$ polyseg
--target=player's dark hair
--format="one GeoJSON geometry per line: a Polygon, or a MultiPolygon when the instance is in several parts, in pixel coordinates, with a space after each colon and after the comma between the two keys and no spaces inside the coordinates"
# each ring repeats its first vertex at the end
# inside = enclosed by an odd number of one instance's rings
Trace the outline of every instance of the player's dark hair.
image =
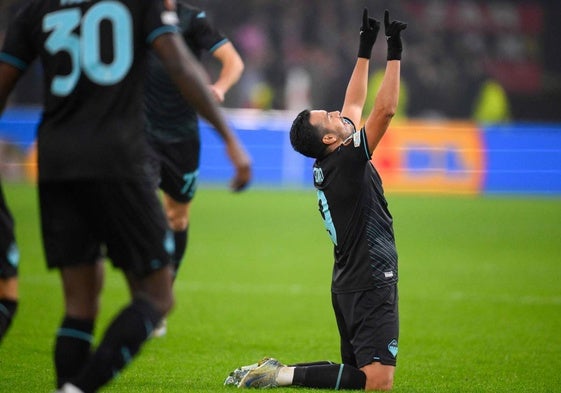
{"type": "Polygon", "coordinates": [[[310,110],[306,109],[299,113],[293,122],[290,131],[290,140],[294,150],[308,157],[315,158],[319,158],[323,157],[327,146],[322,142],[323,132],[319,127],[313,126],[310,122],[310,110]]]}

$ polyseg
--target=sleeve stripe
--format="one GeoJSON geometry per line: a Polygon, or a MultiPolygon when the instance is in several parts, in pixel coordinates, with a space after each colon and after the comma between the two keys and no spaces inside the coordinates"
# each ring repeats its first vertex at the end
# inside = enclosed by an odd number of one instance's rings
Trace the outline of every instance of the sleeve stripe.
{"type": "Polygon", "coordinates": [[[27,63],[15,57],[5,53],[1,52],[0,53],[0,61],[11,65],[23,71],[27,69],[28,65],[27,63]]]}
{"type": "Polygon", "coordinates": [[[226,38],[224,38],[224,39],[220,41],[214,45],[210,48],[209,52],[212,53],[220,47],[230,41],[226,38]]]}
{"type": "Polygon", "coordinates": [[[177,26],[166,25],[161,27],[160,27],[153,31],[147,38],[147,43],[150,44],[159,36],[166,33],[174,33],[178,32],[178,30],[177,26]]]}

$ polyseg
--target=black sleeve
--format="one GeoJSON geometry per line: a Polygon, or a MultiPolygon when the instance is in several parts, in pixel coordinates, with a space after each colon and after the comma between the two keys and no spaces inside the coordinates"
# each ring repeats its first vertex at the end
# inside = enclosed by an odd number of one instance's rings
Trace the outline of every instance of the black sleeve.
{"type": "Polygon", "coordinates": [[[194,46],[205,50],[211,53],[224,43],[228,42],[228,40],[211,22],[204,11],[199,10],[199,11],[193,14],[191,22],[191,27],[187,33],[188,35],[187,40],[191,40],[194,46]]]}
{"type": "Polygon", "coordinates": [[[30,65],[37,55],[36,47],[33,44],[30,34],[33,30],[28,24],[34,20],[30,14],[31,7],[29,5],[19,10],[19,11],[11,22],[6,33],[5,39],[0,56],[0,61],[7,63],[23,71],[30,65]]]}

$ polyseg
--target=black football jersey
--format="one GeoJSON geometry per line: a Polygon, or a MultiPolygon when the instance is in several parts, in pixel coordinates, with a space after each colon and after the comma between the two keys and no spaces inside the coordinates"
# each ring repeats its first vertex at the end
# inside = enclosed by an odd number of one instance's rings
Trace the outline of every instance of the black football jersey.
{"type": "Polygon", "coordinates": [[[119,179],[130,179],[144,176],[143,158],[146,150],[142,104],[147,52],[152,41],[161,34],[177,31],[175,12],[164,11],[162,0],[30,0],[18,13],[8,29],[0,59],[24,70],[36,57],[40,58],[44,73],[44,109],[38,130],[39,181],[44,181],[92,178],[119,179]]]}
{"type": "Polygon", "coordinates": [[[388,205],[384,195],[381,178],[370,160],[371,154],[368,149],[364,128],[357,132],[351,143],[343,144],[334,151],[323,158],[315,161],[313,169],[314,183],[317,193],[319,210],[324,221],[325,227],[334,245],[334,263],[332,283],[332,292],[337,293],[350,292],[391,285],[398,280],[397,263],[397,255],[393,227],[393,219],[388,209],[388,205]]]}
{"type": "MultiPolygon", "coordinates": [[[[198,117],[194,108],[186,103],[179,91],[168,75],[161,62],[152,52],[149,57],[149,66],[146,83],[145,110],[147,118],[147,131],[151,137],[161,140],[170,141],[198,138],[198,117]]],[[[179,2],[177,6],[178,22],[178,28],[185,42],[197,58],[201,59],[203,52],[213,52],[228,41],[221,32],[210,23],[204,10],[179,2]]]]}

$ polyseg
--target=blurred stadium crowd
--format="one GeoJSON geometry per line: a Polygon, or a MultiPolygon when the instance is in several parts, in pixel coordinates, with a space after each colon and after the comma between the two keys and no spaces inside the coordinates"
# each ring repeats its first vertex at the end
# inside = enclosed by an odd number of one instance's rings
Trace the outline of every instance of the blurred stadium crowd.
{"type": "MultiPolygon", "coordinates": [[[[404,57],[402,67],[402,115],[413,118],[473,119],[483,121],[561,121],[561,25],[557,22],[561,12],[561,1],[500,0],[496,1],[462,0],[363,0],[191,0],[191,4],[202,7],[232,41],[245,59],[246,70],[239,84],[235,86],[226,98],[225,106],[235,108],[280,109],[298,110],[307,107],[337,109],[356,56],[361,11],[365,5],[380,19],[386,7],[397,18],[408,22],[409,26],[404,38],[404,57]]],[[[21,83],[12,99],[15,104],[32,104],[40,102],[41,94],[37,81],[42,71],[36,64],[21,83]]],[[[0,42],[11,13],[22,0],[0,0],[0,42]]],[[[375,45],[372,67],[373,87],[385,61],[385,45],[375,45]]],[[[209,56],[204,60],[210,73],[217,72],[209,56]]]]}

